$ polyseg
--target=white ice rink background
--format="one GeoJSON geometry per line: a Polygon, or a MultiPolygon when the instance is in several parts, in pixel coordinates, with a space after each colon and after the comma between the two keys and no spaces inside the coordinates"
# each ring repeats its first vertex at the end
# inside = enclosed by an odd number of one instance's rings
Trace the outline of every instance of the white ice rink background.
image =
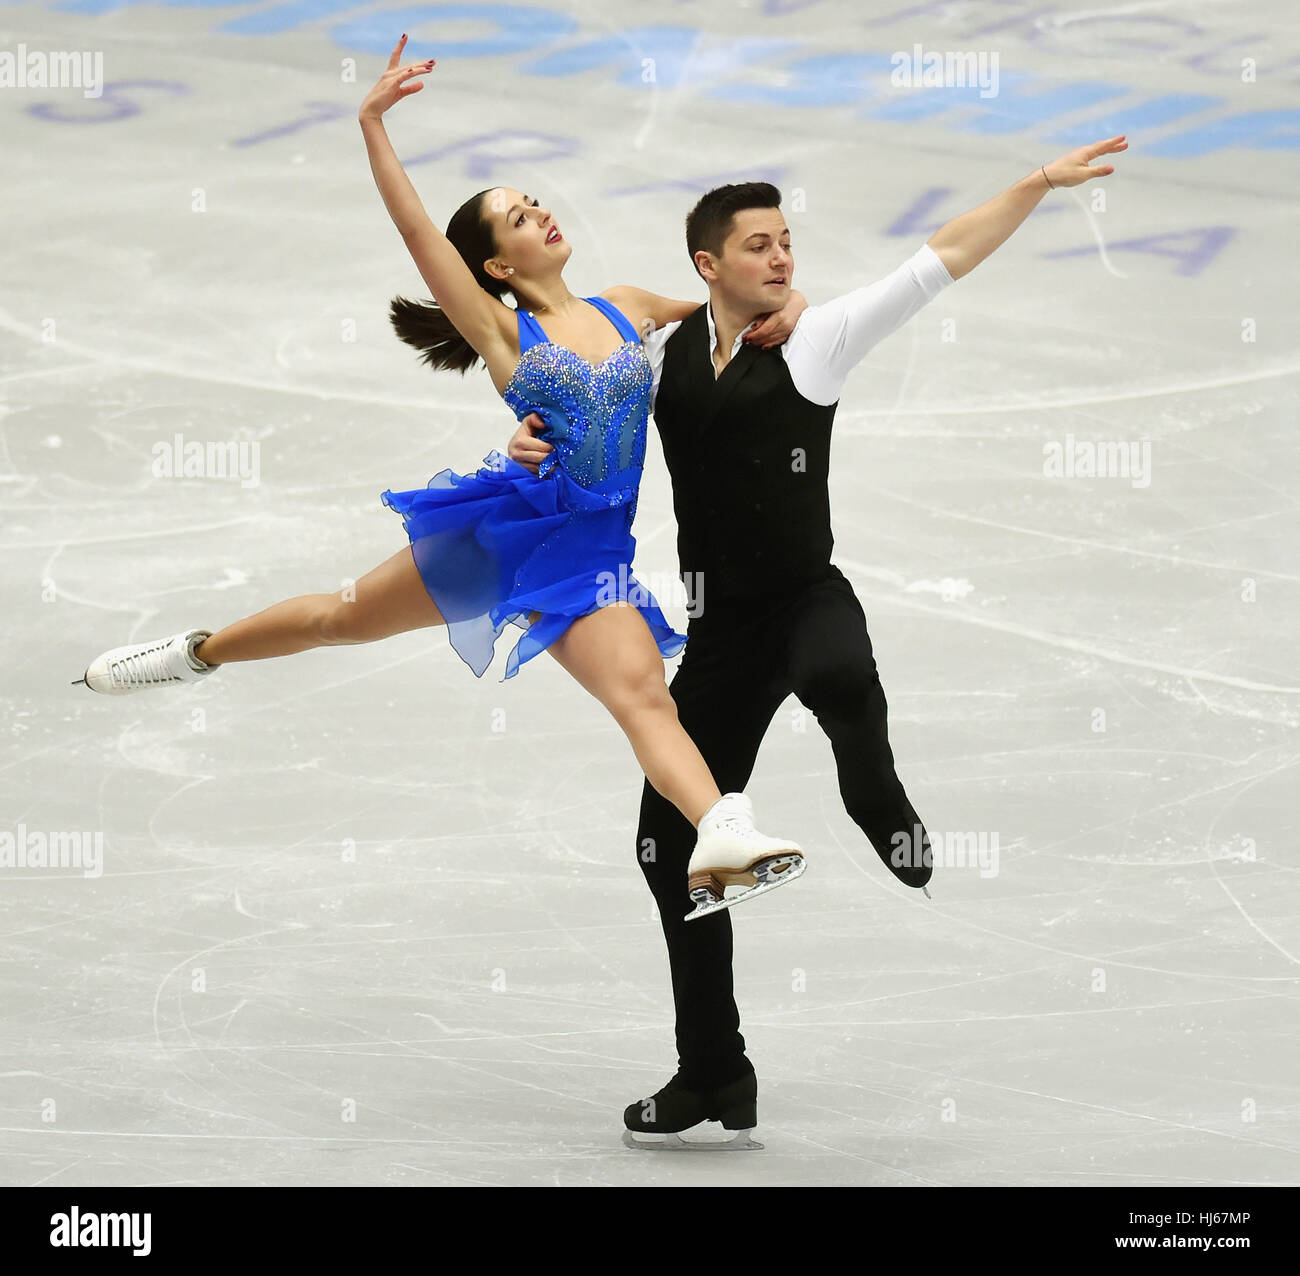
{"type": "MultiPolygon", "coordinates": [[[[103,89],[0,87],[5,232],[0,240],[0,472],[4,696],[0,892],[0,1180],[12,1184],[1276,1184],[1300,1180],[1297,828],[1297,246],[1300,44],[1289,4],[804,3],[425,5],[70,1],[0,5],[0,53],[99,52],[103,89]],[[887,274],[945,221],[1081,142],[1127,133],[1114,177],[1050,194],[1006,245],[870,354],[849,380],[836,418],[832,489],[837,561],[863,599],[887,695],[899,774],[944,848],[928,900],[896,884],[841,806],[829,743],[793,698],[776,715],[750,787],[761,822],[809,849],[804,879],[735,913],[737,999],[759,1086],[761,1154],[639,1154],[619,1144],[622,1107],[662,1086],[676,1066],[666,951],[634,853],[641,773],[613,719],[545,655],[501,683],[509,630],[479,682],[435,630],[232,669],[181,692],[109,700],[68,684],[106,646],[227,622],[295,593],[337,590],[406,543],[378,494],[476,465],[514,429],[485,375],[431,374],[387,328],[389,297],[427,295],[375,191],[354,114],[403,29],[412,55],[440,60],[424,89],[386,117],[396,147],[438,225],[474,190],[503,183],[542,197],[575,247],[565,278],[576,293],[627,283],[704,300],[684,250],[683,217],[699,193],[722,182],[764,178],[782,187],[801,288],[814,303],[887,274]],[[997,55],[998,88],[892,84],[892,54],[917,50],[997,55]],[[162,459],[191,444],[235,446],[244,474],[167,477],[162,459]],[[103,847],[98,866],[34,867],[14,862],[33,834],[103,847]]],[[[653,428],[637,523],[638,567],[681,628],[670,490],[653,428]]]]}

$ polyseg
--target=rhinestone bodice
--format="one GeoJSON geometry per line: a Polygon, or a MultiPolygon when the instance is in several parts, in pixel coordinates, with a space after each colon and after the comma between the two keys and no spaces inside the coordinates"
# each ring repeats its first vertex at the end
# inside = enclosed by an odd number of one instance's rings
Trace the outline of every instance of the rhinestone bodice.
{"type": "Polygon", "coordinates": [[[543,340],[525,349],[503,396],[519,420],[536,411],[547,423],[540,437],[554,447],[539,467],[539,477],[546,477],[558,465],[567,479],[604,504],[629,504],[629,521],[634,512],[637,487],[645,458],[647,428],[653,373],[640,341],[630,339],[599,363],[591,364],[568,348],[543,340]]]}

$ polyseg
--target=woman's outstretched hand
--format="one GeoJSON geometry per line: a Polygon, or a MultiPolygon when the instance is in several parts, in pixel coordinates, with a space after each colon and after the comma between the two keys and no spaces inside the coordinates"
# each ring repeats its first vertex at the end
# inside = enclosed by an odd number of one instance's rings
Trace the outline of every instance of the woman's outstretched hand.
{"type": "Polygon", "coordinates": [[[1090,167],[1090,161],[1102,155],[1124,151],[1127,147],[1126,135],[1119,135],[1110,139],[1081,147],[1044,166],[1043,171],[1053,187],[1070,187],[1079,185],[1093,178],[1110,175],[1115,171],[1113,165],[1090,167]]]}
{"type": "Polygon", "coordinates": [[[523,420],[510,441],[507,451],[508,458],[536,475],[540,464],[553,449],[553,445],[535,437],[535,432],[539,432],[545,428],[545,422],[537,413],[530,413],[523,420]]]}
{"type": "Polygon", "coordinates": [[[787,303],[780,311],[770,312],[746,331],[743,339],[745,343],[770,348],[782,345],[793,332],[799,317],[809,304],[805,296],[796,290],[791,290],[787,303]]]}
{"type": "Polygon", "coordinates": [[[407,35],[403,34],[391,54],[387,69],[365,99],[359,111],[359,120],[377,120],[398,101],[419,91],[423,86],[422,82],[412,77],[429,73],[436,64],[433,59],[400,66],[399,59],[407,40],[407,35]]]}

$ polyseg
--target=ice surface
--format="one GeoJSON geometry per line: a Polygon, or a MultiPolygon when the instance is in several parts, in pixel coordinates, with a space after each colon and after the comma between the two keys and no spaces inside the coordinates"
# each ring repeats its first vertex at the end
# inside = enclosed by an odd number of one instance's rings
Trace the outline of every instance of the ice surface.
{"type": "MultiPolygon", "coordinates": [[[[1296,145],[1263,113],[1294,107],[1297,38],[1283,3],[1123,6],[856,4],[537,7],[537,24],[421,18],[415,10],[319,13],[277,32],[276,4],[0,6],[0,50],[94,49],[104,54],[105,91],[1,89],[0,492],[7,741],[1,829],[103,834],[99,876],[67,869],[0,869],[0,1179],[8,1183],[1288,1183],[1298,1180],[1296,145]],[[634,284],[703,300],[681,221],[709,185],[761,175],[784,190],[798,260],[797,284],[816,303],[889,272],[932,231],[1083,139],[1130,136],[1116,175],[1050,196],[1010,242],[885,343],[850,378],[835,425],[833,503],[838,561],[866,607],[904,780],[932,831],[996,834],[998,873],[940,866],[928,901],[896,884],[843,810],[828,742],[793,698],[774,721],[750,787],[763,826],[799,837],[809,873],[790,889],[736,911],[736,980],[761,1105],[752,1157],[644,1156],[622,1147],[620,1113],[675,1066],[668,963],[634,856],[641,778],[625,736],[551,658],[476,681],[437,630],[222,671],[203,686],[121,701],[68,686],[98,651],[133,639],[219,626],[279,598],[342,586],[406,543],[378,493],[474,466],[514,428],[481,373],[462,380],[423,369],[386,327],[388,299],[425,293],[373,187],[354,111],[384,60],[374,52],[411,11],[412,52],[441,64],[389,128],[432,215],[444,224],[472,191],[500,182],[542,195],[576,253],[572,289],[634,284]],[[929,114],[887,83],[895,50],[984,50],[1000,53],[1004,97],[964,92],[929,114]],[[154,450],[184,441],[258,443],[257,480],[156,477],[154,450]],[[1149,443],[1149,481],[1044,474],[1044,444],[1149,443]],[[590,67],[566,50],[609,39],[590,67]]],[[[675,572],[671,490],[653,436],[636,529],[639,576],[675,572]]]]}

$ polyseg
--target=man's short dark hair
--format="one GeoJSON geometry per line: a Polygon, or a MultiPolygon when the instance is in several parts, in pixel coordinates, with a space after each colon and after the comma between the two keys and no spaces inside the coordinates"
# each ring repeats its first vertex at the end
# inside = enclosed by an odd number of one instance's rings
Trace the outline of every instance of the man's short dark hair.
{"type": "Polygon", "coordinates": [[[702,250],[720,257],[736,213],[753,208],[780,208],[780,192],[775,186],[765,182],[747,182],[721,186],[707,192],[697,203],[686,218],[686,236],[688,252],[694,265],[695,254],[702,250]]]}

